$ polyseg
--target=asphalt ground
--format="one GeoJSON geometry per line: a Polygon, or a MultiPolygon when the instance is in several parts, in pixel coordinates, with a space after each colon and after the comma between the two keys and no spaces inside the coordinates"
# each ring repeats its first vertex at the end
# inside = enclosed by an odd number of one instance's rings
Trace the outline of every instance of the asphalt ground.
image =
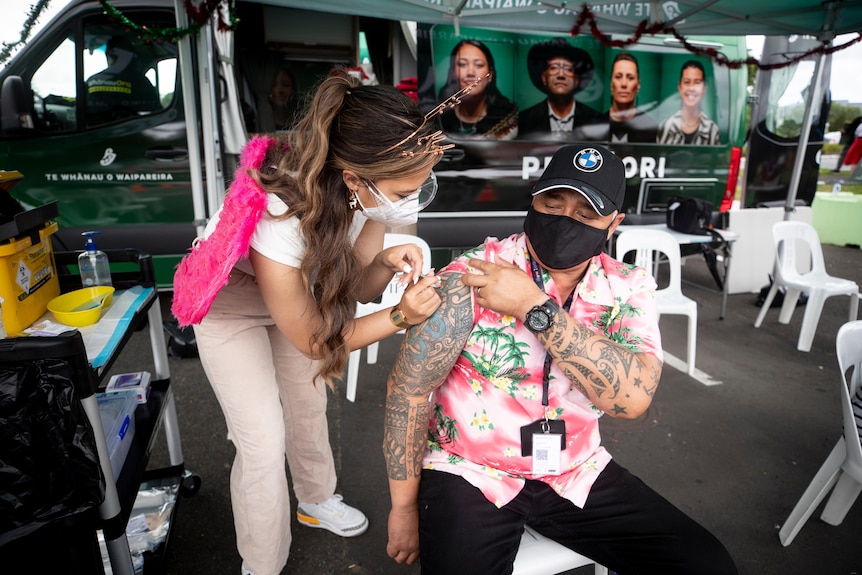
{"type": "MultiPolygon", "coordinates": [[[[819,508],[789,547],[782,547],[777,536],[780,527],[841,434],[840,381],[833,340],[838,329],[847,319],[848,297],[828,298],[809,354],[795,350],[804,310],[798,308],[789,326],[777,323],[778,309],[771,309],[760,329],[752,327],[759,309],[755,304],[757,294],[729,295],[726,318],[719,319],[720,295],[686,284],[683,291],[698,302],[697,368],[721,384],[708,386],[667,365],[653,403],[646,416],[628,423],[605,416],[600,422],[604,444],[617,460],[713,532],[727,546],[742,574],[771,575],[801,574],[834,575],[862,574],[862,505],[858,501],[839,527],[819,521],[819,508]]],[[[294,522],[292,551],[282,574],[419,574],[418,566],[396,565],[385,553],[389,496],[381,447],[385,381],[399,344],[397,335],[382,342],[376,365],[361,364],[356,403],[346,402],[342,385],[330,398],[328,416],[339,479],[338,492],[370,518],[369,531],[349,540],[294,522]]],[[[166,551],[167,574],[239,574],[241,560],[235,548],[228,482],[234,453],[218,405],[196,358],[169,359],[186,467],[201,478],[201,488],[194,496],[180,500],[166,551]]],[[[862,283],[862,252],[856,247],[823,246],[829,272],[862,283]]],[[[662,316],[661,325],[665,351],[684,359],[686,317],[662,316]]],[[[114,372],[146,369],[151,363],[146,332],[136,334],[114,372]]],[[[686,260],[682,278],[709,286],[712,282],[701,257],[686,260]]],[[[162,436],[156,439],[151,465],[155,467],[168,462],[162,436]]]]}

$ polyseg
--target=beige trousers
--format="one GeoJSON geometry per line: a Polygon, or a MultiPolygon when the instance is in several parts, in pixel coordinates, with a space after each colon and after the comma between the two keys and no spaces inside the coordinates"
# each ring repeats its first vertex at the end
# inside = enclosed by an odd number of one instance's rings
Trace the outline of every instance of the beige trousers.
{"type": "Polygon", "coordinates": [[[327,394],[325,382],[314,377],[318,363],[303,356],[279,331],[264,304],[254,277],[233,269],[229,284],[221,290],[208,314],[194,330],[203,367],[222,409],[236,452],[230,478],[231,496],[238,550],[246,566],[256,575],[277,575],[286,563],[291,541],[291,512],[285,466],[286,456],[298,502],[319,504],[333,495],[337,479],[329,440],[326,414],[327,394]]]}

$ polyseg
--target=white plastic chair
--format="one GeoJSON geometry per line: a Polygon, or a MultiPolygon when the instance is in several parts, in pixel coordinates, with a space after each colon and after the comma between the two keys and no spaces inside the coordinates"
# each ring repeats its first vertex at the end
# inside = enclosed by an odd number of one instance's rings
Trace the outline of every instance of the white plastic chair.
{"type": "MultiPolygon", "coordinates": [[[[380,302],[358,303],[355,318],[370,314],[382,309],[390,308],[399,303],[405,289],[399,285],[396,276],[390,282],[382,294],[380,302]]],[[[431,266],[431,251],[429,245],[420,237],[408,234],[386,233],[384,237],[384,249],[395,245],[412,244],[418,245],[422,251],[423,259],[423,274],[429,271],[431,266]]],[[[356,390],[361,352],[361,348],[351,351],[349,358],[346,385],[346,397],[351,403],[355,401],[356,390]]],[[[377,362],[378,341],[367,346],[367,363],[372,364],[377,362]]]]}
{"type": "Polygon", "coordinates": [[[799,294],[805,292],[808,296],[797,346],[798,351],[810,351],[812,343],[825,300],[829,297],[837,295],[850,295],[849,321],[856,321],[858,310],[859,286],[853,281],[832,276],[826,272],[820,240],[816,230],[809,224],[799,221],[782,221],[774,224],[772,230],[776,255],[775,278],[754,324],[756,329],[760,326],[779,288],[783,286],[786,290],[785,296],[779,315],[779,323],[788,324],[796,307],[799,294]],[[802,242],[810,252],[810,271],[803,273],[798,272],[800,265],[807,268],[807,261],[803,261],[797,242],[802,242]]]}
{"type": "MultiPolygon", "coordinates": [[[[840,525],[862,489],[862,431],[854,416],[854,406],[851,400],[859,394],[862,380],[862,320],[845,323],[839,330],[836,339],[836,348],[842,380],[841,399],[843,419],[843,434],[811,482],[779,531],[779,538],[783,546],[787,546],[791,543],[822,500],[832,490],[831,495],[822,512],[821,519],[831,525],[840,525]],[[847,373],[852,366],[852,373],[847,373]]],[[[862,412],[862,404],[855,409],[862,412]]]]}
{"type": "Polygon", "coordinates": [[[681,287],[681,255],[678,241],[670,234],[664,231],[655,229],[635,229],[624,230],[616,239],[616,258],[621,261],[625,254],[632,251],[636,251],[635,264],[653,272],[654,266],[653,252],[658,252],[666,257],[669,265],[669,282],[667,286],[656,291],[656,301],[659,314],[684,315],[688,316],[687,343],[687,373],[693,376],[695,368],[697,329],[697,305],[695,301],[683,295],[681,287]]]}
{"type": "Polygon", "coordinates": [[[595,565],[594,571],[595,575],[608,575],[608,569],[564,546],[539,534],[529,527],[525,527],[514,563],[514,569],[512,575],[553,575],[588,565],[595,565]]]}

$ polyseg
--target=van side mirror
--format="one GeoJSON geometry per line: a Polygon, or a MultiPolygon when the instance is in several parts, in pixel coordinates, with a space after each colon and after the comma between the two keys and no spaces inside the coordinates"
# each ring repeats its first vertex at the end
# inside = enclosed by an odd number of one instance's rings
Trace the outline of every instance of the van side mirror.
{"type": "Polygon", "coordinates": [[[32,130],[34,126],[27,97],[27,93],[22,79],[17,76],[9,76],[4,81],[0,90],[0,125],[3,135],[10,135],[18,133],[24,130],[32,130]]]}

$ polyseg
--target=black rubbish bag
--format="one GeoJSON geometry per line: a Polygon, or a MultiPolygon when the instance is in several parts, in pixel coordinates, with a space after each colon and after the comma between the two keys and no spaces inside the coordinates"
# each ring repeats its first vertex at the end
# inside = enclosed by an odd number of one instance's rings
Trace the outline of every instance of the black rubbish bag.
{"type": "Polygon", "coordinates": [[[46,359],[0,366],[0,546],[34,532],[45,524],[98,506],[104,499],[105,485],[92,428],[75,390],[68,363],[62,360],[46,359]]]}
{"type": "MultiPolygon", "coordinates": [[[[774,282],[774,278],[771,272],[768,276],[769,281],[768,285],[762,287],[757,297],[753,303],[758,307],[762,307],[766,300],[766,298],[774,282]]],[[[778,308],[782,307],[786,292],[786,288],[783,285],[778,288],[769,308],[778,308]]],[[[801,292],[797,300],[796,305],[797,307],[807,304],[808,294],[801,292]]]]}
{"type": "Polygon", "coordinates": [[[168,353],[169,357],[178,358],[198,358],[199,354],[196,342],[196,337],[192,326],[179,327],[177,322],[164,321],[163,326],[169,337],[167,343],[168,353]]]}

